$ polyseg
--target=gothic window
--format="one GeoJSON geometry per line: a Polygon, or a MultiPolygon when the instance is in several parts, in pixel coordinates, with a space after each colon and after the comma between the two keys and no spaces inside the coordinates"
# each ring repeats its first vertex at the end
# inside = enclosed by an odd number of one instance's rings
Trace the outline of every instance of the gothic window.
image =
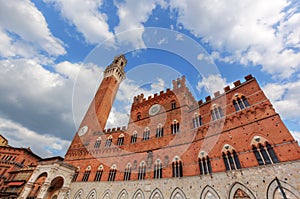
{"type": "Polygon", "coordinates": [[[160,123],[157,127],[156,132],[156,137],[158,137],[156,138],[163,137],[163,128],[161,124],[160,123]]]}
{"type": "Polygon", "coordinates": [[[140,111],[137,115],[137,120],[139,121],[141,119],[141,115],[140,111]]]}
{"type": "Polygon", "coordinates": [[[88,166],[85,171],[83,176],[82,181],[84,182],[88,181],[89,175],[90,177],[91,170],[91,166],[88,166]]]}
{"type": "Polygon", "coordinates": [[[233,170],[240,169],[241,167],[241,165],[236,152],[234,151],[236,150],[232,150],[232,152],[228,151],[226,152],[228,153],[223,152],[222,155],[225,166],[227,171],[229,170],[233,170]]]}
{"type": "Polygon", "coordinates": [[[219,119],[223,117],[224,117],[224,115],[223,111],[221,107],[214,107],[212,111],[211,109],[212,120],[214,121],[219,119]]]}
{"type": "Polygon", "coordinates": [[[138,169],[138,180],[142,180],[145,179],[146,171],[146,166],[144,161],[142,161],[138,169]]]}
{"type": "Polygon", "coordinates": [[[172,101],[171,102],[171,108],[172,110],[176,109],[176,101],[174,100],[172,101]]]}
{"type": "Polygon", "coordinates": [[[100,165],[96,173],[94,181],[100,181],[103,173],[103,167],[104,166],[100,165]]]}
{"type": "Polygon", "coordinates": [[[124,144],[124,134],[123,133],[119,135],[121,136],[118,137],[117,145],[120,146],[124,144]]]}
{"type": "Polygon", "coordinates": [[[80,169],[80,167],[77,167],[77,169],[73,176],[72,181],[72,182],[76,182],[80,169]]]}
{"type": "Polygon", "coordinates": [[[130,163],[128,163],[126,169],[125,167],[124,176],[124,181],[126,181],[130,180],[131,174],[131,167],[130,163]]]}
{"type": "Polygon", "coordinates": [[[98,137],[94,145],[94,148],[99,148],[101,143],[101,137],[98,137]]]}
{"type": "Polygon", "coordinates": [[[249,102],[247,101],[246,97],[243,96],[239,97],[237,93],[237,97],[233,100],[233,104],[235,108],[236,111],[238,111],[246,108],[250,106],[249,102]]]}
{"type": "Polygon", "coordinates": [[[180,133],[179,132],[179,126],[180,128],[179,121],[178,123],[175,119],[171,125],[171,130],[172,134],[180,133]]]}
{"type": "Polygon", "coordinates": [[[106,147],[110,147],[112,142],[112,136],[110,135],[106,141],[105,146],[106,147]]]}
{"type": "Polygon", "coordinates": [[[115,180],[116,172],[117,172],[116,167],[117,166],[113,165],[110,170],[109,172],[108,181],[114,181],[115,180]]]}
{"type": "Polygon", "coordinates": [[[177,157],[175,157],[175,159],[172,163],[172,176],[175,177],[182,177],[183,175],[182,161],[177,157]]]}
{"type": "Polygon", "coordinates": [[[143,140],[149,140],[150,134],[150,129],[147,127],[146,127],[143,133],[143,140]]]}
{"type": "Polygon", "coordinates": [[[202,118],[200,114],[199,116],[196,112],[194,115],[193,122],[193,127],[196,128],[201,126],[202,124],[202,118]]]}
{"type": "Polygon", "coordinates": [[[206,157],[199,157],[198,160],[199,167],[200,173],[200,175],[203,175],[212,173],[212,169],[210,159],[207,155],[206,157]]]}
{"type": "Polygon", "coordinates": [[[162,178],[162,162],[158,159],[154,165],[154,177],[155,179],[159,179],[162,178]]]}
{"type": "Polygon", "coordinates": [[[259,142],[258,147],[253,145],[252,149],[255,156],[257,160],[259,165],[263,165],[277,163],[279,162],[277,157],[271,145],[267,142],[266,141],[266,146],[264,146],[260,143],[259,142]]]}
{"type": "Polygon", "coordinates": [[[138,132],[134,131],[132,136],[131,137],[131,143],[136,143],[137,139],[137,133],[138,132]]]}

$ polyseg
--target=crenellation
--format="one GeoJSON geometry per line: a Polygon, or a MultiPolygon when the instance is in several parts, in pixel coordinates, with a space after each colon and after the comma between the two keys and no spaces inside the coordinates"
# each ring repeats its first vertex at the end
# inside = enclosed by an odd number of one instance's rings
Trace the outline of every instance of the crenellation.
{"type": "Polygon", "coordinates": [[[242,81],[238,80],[233,83],[235,87],[239,87],[237,86],[241,85],[241,82],[242,81]]]}
{"type": "Polygon", "coordinates": [[[205,101],[206,103],[211,101],[211,96],[210,95],[205,97],[205,101]]]}

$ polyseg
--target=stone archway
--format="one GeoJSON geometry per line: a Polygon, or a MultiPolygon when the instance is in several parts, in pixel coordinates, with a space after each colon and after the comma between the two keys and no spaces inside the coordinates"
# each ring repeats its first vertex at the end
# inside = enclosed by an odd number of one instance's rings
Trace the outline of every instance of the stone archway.
{"type": "Polygon", "coordinates": [[[62,188],[64,183],[64,179],[63,178],[59,176],[59,177],[54,178],[51,182],[49,188],[47,190],[45,199],[53,199],[58,198],[59,193],[61,189],[62,188]]]}
{"type": "Polygon", "coordinates": [[[32,185],[32,187],[30,193],[29,192],[28,197],[35,198],[36,198],[39,193],[40,190],[42,186],[46,180],[48,175],[47,172],[44,172],[42,173],[38,176],[37,177],[32,185]]]}
{"type": "Polygon", "coordinates": [[[267,199],[279,199],[283,198],[281,191],[279,188],[278,182],[279,182],[282,189],[287,197],[287,198],[294,199],[300,199],[300,192],[294,187],[288,183],[279,179],[276,180],[276,178],[273,180],[272,180],[268,187],[267,192],[267,199]]]}
{"type": "Polygon", "coordinates": [[[229,195],[229,199],[256,199],[255,195],[253,194],[251,190],[244,185],[238,182],[237,182],[233,184],[230,190],[229,195]]]}

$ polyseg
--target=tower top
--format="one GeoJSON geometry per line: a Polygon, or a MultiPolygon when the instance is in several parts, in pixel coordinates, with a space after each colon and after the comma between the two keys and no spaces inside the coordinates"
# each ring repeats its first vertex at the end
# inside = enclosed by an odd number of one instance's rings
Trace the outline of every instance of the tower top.
{"type": "Polygon", "coordinates": [[[125,73],[124,69],[127,63],[127,61],[124,55],[125,54],[121,54],[121,55],[115,57],[112,63],[105,69],[104,74],[104,78],[111,76],[115,77],[115,79],[119,82],[121,82],[125,77],[125,73]]]}

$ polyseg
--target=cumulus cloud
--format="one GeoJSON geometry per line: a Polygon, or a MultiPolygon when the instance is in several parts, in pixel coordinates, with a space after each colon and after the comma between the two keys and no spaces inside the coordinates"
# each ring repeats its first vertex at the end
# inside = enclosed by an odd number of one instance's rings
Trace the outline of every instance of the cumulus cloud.
{"type": "Polygon", "coordinates": [[[212,94],[217,91],[223,92],[222,91],[223,89],[226,84],[226,78],[220,77],[222,76],[218,74],[216,75],[211,75],[207,77],[202,77],[204,78],[200,81],[198,83],[196,87],[198,91],[204,90],[211,94],[212,94]]]}
{"type": "Polygon", "coordinates": [[[109,26],[107,22],[107,16],[99,11],[103,3],[102,0],[63,0],[44,0],[44,2],[53,4],[60,12],[63,17],[68,20],[68,22],[76,27],[77,31],[83,34],[84,37],[88,43],[96,44],[112,37],[113,37],[113,33],[109,31],[109,26]]]}
{"type": "Polygon", "coordinates": [[[178,26],[182,26],[187,29],[196,36],[202,39],[202,42],[207,43],[216,51],[222,55],[214,58],[221,58],[221,61],[230,62],[237,62],[246,65],[252,64],[255,65],[262,65],[264,71],[281,78],[287,78],[296,71],[300,69],[299,36],[299,30],[300,20],[299,13],[295,12],[295,8],[287,8],[290,3],[286,0],[268,0],[264,1],[258,0],[248,0],[242,1],[234,0],[226,1],[214,0],[213,2],[209,0],[200,1],[194,0],[171,0],[170,7],[178,12],[178,26]],[[226,53],[225,59],[222,53],[226,53]]]}
{"type": "Polygon", "coordinates": [[[298,80],[299,81],[284,83],[272,83],[266,84],[263,88],[263,89],[268,97],[271,101],[275,108],[281,115],[283,119],[295,121],[299,124],[300,124],[300,118],[298,113],[300,112],[300,92],[299,94],[300,86],[300,81],[298,80]]]}
{"type": "Polygon", "coordinates": [[[68,147],[70,143],[69,141],[60,138],[52,135],[46,134],[43,135],[37,132],[30,130],[19,124],[13,121],[5,119],[0,117],[0,126],[1,134],[8,139],[9,143],[11,146],[27,148],[30,147],[33,152],[42,157],[47,157],[57,155],[63,156],[68,147]]]}
{"type": "Polygon", "coordinates": [[[35,6],[31,1],[27,0],[14,0],[10,1],[0,0],[0,44],[1,42],[0,51],[0,56],[5,57],[14,57],[19,56],[23,57],[30,58],[36,57],[40,50],[45,52],[51,56],[56,56],[65,54],[66,52],[63,46],[63,42],[57,38],[53,36],[43,15],[35,6]]]}

